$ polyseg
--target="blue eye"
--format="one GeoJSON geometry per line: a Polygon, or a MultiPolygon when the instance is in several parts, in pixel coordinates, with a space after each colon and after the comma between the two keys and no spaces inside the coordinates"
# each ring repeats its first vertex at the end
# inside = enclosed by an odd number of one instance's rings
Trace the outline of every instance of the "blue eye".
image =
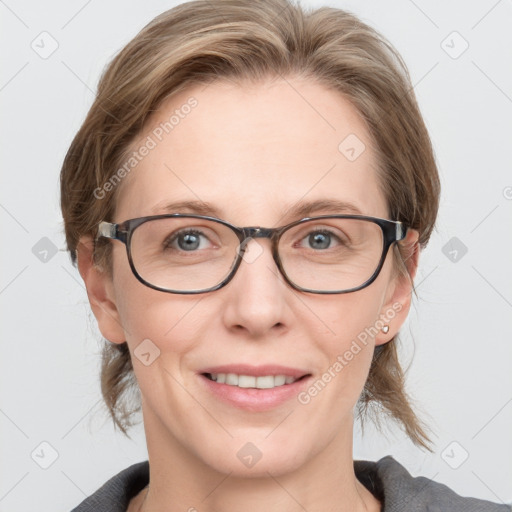
{"type": "Polygon", "coordinates": [[[331,242],[331,234],[324,232],[316,232],[311,234],[310,234],[308,238],[308,242],[312,248],[317,249],[324,249],[328,248],[331,242]]]}
{"type": "Polygon", "coordinates": [[[165,242],[165,248],[177,249],[189,252],[199,249],[205,248],[201,242],[201,239],[208,240],[206,236],[200,231],[196,230],[189,230],[176,233],[178,234],[173,235],[171,239],[165,242]]]}
{"type": "Polygon", "coordinates": [[[340,238],[330,231],[326,230],[316,230],[311,232],[305,237],[302,240],[301,246],[305,246],[314,249],[320,250],[327,249],[331,248],[336,245],[344,245],[340,238]]]}

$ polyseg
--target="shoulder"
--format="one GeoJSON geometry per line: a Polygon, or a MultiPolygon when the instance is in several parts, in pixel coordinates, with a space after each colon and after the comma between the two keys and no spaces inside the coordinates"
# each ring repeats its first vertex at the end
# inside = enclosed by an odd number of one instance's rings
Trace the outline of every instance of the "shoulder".
{"type": "Polygon", "coordinates": [[[483,500],[461,496],[445,485],[424,477],[412,477],[406,469],[391,456],[387,456],[375,462],[358,460],[354,461],[354,467],[357,479],[383,502],[383,512],[428,512],[512,512],[512,507],[505,504],[498,504],[483,500]]]}
{"type": "Polygon", "coordinates": [[[149,481],[149,461],[144,461],[133,465],[125,469],[110,479],[101,487],[97,491],[87,498],[70,512],[125,512],[131,499],[147,485],[149,481]]]}
{"type": "MultiPolygon", "coordinates": [[[[359,460],[354,462],[355,473],[359,481],[383,502],[383,512],[445,512],[512,512],[512,507],[474,498],[463,497],[457,494],[445,485],[424,477],[412,477],[408,471],[390,455],[376,462],[359,460]]],[[[149,483],[149,462],[145,461],[130,466],[113,477],[71,512],[125,512],[131,499],[149,483]]]]}

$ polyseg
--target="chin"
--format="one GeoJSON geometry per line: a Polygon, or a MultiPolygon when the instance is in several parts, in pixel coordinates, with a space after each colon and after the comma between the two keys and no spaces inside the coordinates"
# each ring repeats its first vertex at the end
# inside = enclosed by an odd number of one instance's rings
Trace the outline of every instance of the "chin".
{"type": "Polygon", "coordinates": [[[308,455],[311,451],[307,449],[307,444],[303,438],[299,439],[295,432],[296,440],[290,439],[285,443],[282,437],[273,440],[265,439],[269,432],[266,432],[259,437],[254,435],[235,438],[226,443],[219,442],[214,449],[204,454],[202,458],[204,463],[216,471],[225,474],[229,474],[233,477],[248,478],[258,478],[281,475],[291,473],[301,468],[307,461],[308,455]]]}

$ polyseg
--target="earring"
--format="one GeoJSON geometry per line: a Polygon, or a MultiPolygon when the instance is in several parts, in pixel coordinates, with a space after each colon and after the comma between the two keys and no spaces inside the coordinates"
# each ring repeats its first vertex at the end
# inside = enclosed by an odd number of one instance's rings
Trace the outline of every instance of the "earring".
{"type": "Polygon", "coordinates": [[[389,325],[384,325],[381,330],[384,334],[387,334],[389,331],[389,325]]]}

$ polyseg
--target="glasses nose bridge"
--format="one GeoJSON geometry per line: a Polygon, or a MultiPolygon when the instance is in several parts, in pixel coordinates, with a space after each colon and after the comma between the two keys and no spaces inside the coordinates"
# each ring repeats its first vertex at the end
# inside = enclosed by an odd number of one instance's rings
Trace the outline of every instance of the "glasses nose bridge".
{"type": "Polygon", "coordinates": [[[267,238],[271,240],[273,246],[274,246],[276,237],[278,230],[274,228],[254,227],[244,227],[243,230],[244,237],[242,243],[243,246],[246,246],[249,241],[254,238],[267,238]]]}
{"type": "Polygon", "coordinates": [[[263,238],[268,238],[271,242],[271,252],[274,259],[279,266],[278,258],[276,253],[277,251],[277,240],[280,229],[278,228],[266,228],[257,226],[255,227],[246,227],[242,228],[243,236],[240,245],[240,249],[244,252],[248,244],[252,239],[263,238]]]}

